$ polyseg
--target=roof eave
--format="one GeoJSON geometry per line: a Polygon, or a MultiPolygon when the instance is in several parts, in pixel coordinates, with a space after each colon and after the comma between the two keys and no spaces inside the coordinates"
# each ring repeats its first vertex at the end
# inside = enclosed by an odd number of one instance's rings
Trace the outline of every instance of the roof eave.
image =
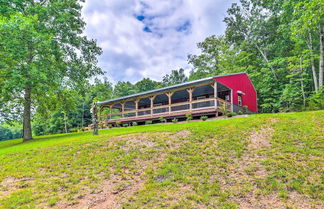
{"type": "Polygon", "coordinates": [[[100,102],[97,102],[97,104],[102,105],[112,103],[119,101],[125,100],[138,97],[141,96],[155,93],[162,92],[176,88],[183,87],[187,85],[192,85],[201,83],[213,80],[216,78],[220,77],[229,76],[240,74],[246,74],[246,72],[241,72],[239,73],[228,74],[222,75],[214,76],[197,80],[184,83],[180,84],[178,84],[161,88],[143,92],[126,96],[108,100],[100,102]]]}

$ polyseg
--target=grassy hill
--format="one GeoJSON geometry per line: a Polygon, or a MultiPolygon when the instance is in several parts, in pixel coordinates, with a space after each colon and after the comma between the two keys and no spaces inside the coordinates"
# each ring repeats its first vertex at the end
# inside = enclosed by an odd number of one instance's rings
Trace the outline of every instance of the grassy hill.
{"type": "Polygon", "coordinates": [[[0,208],[161,208],[324,208],[323,172],[324,124],[324,111],[312,112],[255,115],[233,119],[173,124],[162,124],[105,130],[101,130],[99,136],[93,136],[90,132],[45,136],[26,143],[16,140],[0,142],[0,208]]]}

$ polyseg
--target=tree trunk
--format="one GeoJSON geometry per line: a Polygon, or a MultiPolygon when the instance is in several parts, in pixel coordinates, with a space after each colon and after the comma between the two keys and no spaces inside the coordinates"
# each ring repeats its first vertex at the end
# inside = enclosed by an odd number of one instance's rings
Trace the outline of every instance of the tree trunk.
{"type": "Polygon", "coordinates": [[[23,122],[23,140],[24,142],[32,139],[31,119],[31,87],[27,85],[25,89],[24,98],[24,105],[23,122]]]}
{"type": "Polygon", "coordinates": [[[303,100],[303,106],[305,109],[306,105],[306,99],[304,87],[303,78],[302,78],[300,82],[301,82],[301,89],[303,100]]]}
{"type": "Polygon", "coordinates": [[[97,104],[95,103],[93,103],[91,110],[92,114],[93,130],[93,135],[98,135],[98,129],[97,114],[97,104]]]}
{"type": "Polygon", "coordinates": [[[82,110],[82,115],[81,126],[83,129],[84,123],[84,110],[85,100],[83,103],[82,110]]]}
{"type": "Polygon", "coordinates": [[[300,83],[301,81],[301,89],[303,100],[303,105],[305,109],[306,106],[306,99],[304,87],[304,83],[303,79],[304,80],[303,76],[304,70],[302,67],[302,56],[300,59],[300,64],[301,78],[300,83]]]}
{"type": "MultiPolygon", "coordinates": [[[[255,46],[262,56],[264,60],[268,65],[269,63],[269,61],[266,55],[256,43],[254,43],[255,46]]],[[[269,65],[269,67],[271,71],[275,78],[275,79],[279,79],[278,78],[273,67],[269,65]]]]}
{"type": "Polygon", "coordinates": [[[313,77],[315,91],[317,92],[318,90],[318,84],[316,72],[315,67],[314,59],[315,58],[311,57],[311,65],[313,77]]]}
{"type": "Polygon", "coordinates": [[[307,42],[307,45],[311,53],[311,66],[313,78],[315,92],[316,91],[317,93],[318,89],[318,82],[316,72],[314,60],[313,55],[313,51],[312,36],[310,32],[309,34],[309,38],[307,42]]]}
{"type": "Polygon", "coordinates": [[[319,88],[322,88],[323,84],[323,80],[324,64],[324,47],[323,49],[324,45],[324,25],[322,22],[320,25],[320,54],[319,71],[319,88]]]}
{"type": "Polygon", "coordinates": [[[65,112],[64,113],[64,127],[65,131],[64,129],[65,133],[68,133],[67,126],[67,116],[65,112]]]}

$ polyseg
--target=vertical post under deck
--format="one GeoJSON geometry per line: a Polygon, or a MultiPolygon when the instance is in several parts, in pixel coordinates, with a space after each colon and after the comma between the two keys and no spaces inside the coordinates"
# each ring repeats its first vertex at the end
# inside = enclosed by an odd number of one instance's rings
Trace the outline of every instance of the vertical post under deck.
{"type": "Polygon", "coordinates": [[[216,110],[218,107],[217,100],[218,96],[217,93],[218,95],[217,87],[218,89],[217,83],[215,80],[214,85],[214,92],[215,102],[215,106],[216,110]]]}

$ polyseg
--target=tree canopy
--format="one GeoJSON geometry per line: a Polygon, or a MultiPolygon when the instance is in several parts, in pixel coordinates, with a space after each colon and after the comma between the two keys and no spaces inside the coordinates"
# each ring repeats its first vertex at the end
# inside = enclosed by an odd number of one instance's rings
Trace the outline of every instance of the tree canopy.
{"type": "Polygon", "coordinates": [[[261,112],[294,111],[305,109],[307,105],[307,101],[323,86],[323,50],[324,5],[323,1],[317,0],[290,0],[280,1],[272,0],[268,1],[248,0],[241,0],[239,4],[235,3],[228,9],[228,13],[224,20],[226,27],[225,35],[208,37],[202,42],[197,44],[202,53],[196,55],[189,55],[188,59],[193,68],[189,78],[192,80],[212,75],[223,74],[237,72],[247,72],[252,80],[257,90],[260,109],[261,112]]]}
{"type": "Polygon", "coordinates": [[[0,8],[1,13],[0,22],[0,55],[1,77],[6,79],[0,79],[2,85],[1,92],[1,102],[6,104],[10,102],[23,107],[23,136],[24,140],[28,140],[32,138],[31,125],[32,110],[43,109],[52,109],[64,104],[65,88],[76,89],[82,88],[89,78],[102,73],[101,69],[97,67],[97,56],[101,54],[101,50],[97,45],[95,41],[88,38],[82,34],[85,24],[81,17],[81,5],[79,1],[75,0],[46,0],[38,1],[30,0],[28,1],[1,1],[0,8]]]}

